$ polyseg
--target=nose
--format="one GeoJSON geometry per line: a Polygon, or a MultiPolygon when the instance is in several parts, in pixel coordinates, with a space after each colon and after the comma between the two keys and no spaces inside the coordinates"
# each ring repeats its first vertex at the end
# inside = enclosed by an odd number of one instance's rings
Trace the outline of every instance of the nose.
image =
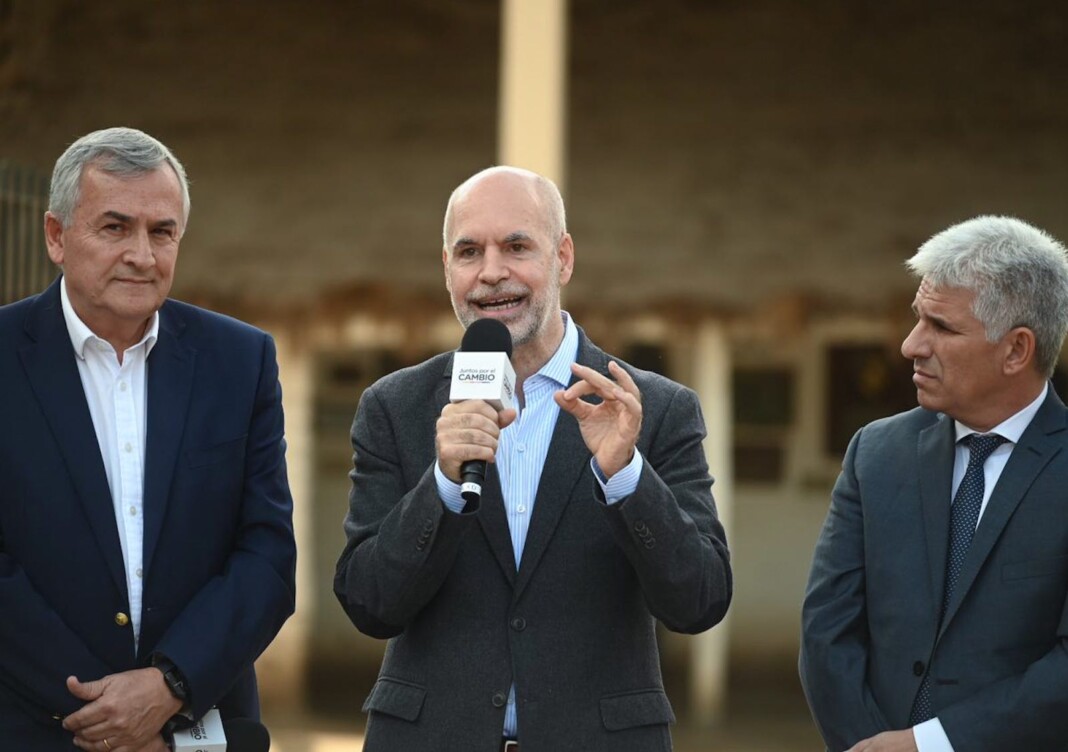
{"type": "Polygon", "coordinates": [[[485,251],[479,273],[479,281],[488,285],[494,285],[511,275],[505,256],[497,246],[488,246],[485,251]]]}
{"type": "Polygon", "coordinates": [[[907,359],[915,361],[929,357],[930,352],[927,340],[924,334],[922,321],[918,321],[903,341],[901,347],[901,353],[907,359]]]}
{"type": "Polygon", "coordinates": [[[155,264],[155,259],[151,241],[147,229],[142,229],[131,234],[127,250],[124,254],[124,261],[138,269],[149,269],[155,264]]]}

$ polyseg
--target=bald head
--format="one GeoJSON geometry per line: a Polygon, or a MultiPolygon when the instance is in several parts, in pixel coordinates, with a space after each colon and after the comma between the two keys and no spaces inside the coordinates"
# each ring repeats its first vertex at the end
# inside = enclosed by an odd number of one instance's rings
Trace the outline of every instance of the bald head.
{"type": "Polygon", "coordinates": [[[467,200],[477,200],[482,191],[492,191],[495,186],[510,185],[521,185],[528,191],[540,215],[548,236],[552,242],[559,243],[566,231],[566,215],[563,199],[557,186],[549,179],[537,173],[520,168],[503,165],[485,169],[468,178],[453,191],[448,201],[443,228],[443,246],[449,248],[455,210],[467,200]]]}

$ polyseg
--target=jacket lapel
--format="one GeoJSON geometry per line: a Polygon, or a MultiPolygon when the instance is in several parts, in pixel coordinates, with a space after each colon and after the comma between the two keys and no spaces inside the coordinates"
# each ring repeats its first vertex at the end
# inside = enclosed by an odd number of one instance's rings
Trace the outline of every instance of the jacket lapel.
{"type": "MultiPolygon", "coordinates": [[[[590,453],[583,440],[577,421],[570,415],[560,410],[554,429],[545,463],[540,477],[530,526],[524,547],[514,598],[518,599],[529,581],[553,535],[564,510],[572,498],[572,493],[584,470],[589,469],[590,453]]],[[[579,333],[579,349],[577,361],[607,375],[607,355],[592,345],[580,328],[579,333]]],[[[570,384],[577,380],[573,375],[570,384]]]]}
{"type": "MultiPolygon", "coordinates": [[[[514,585],[516,570],[510,533],[504,508],[503,496],[495,466],[488,463],[478,520],[483,533],[508,582],[514,585]]],[[[440,415],[441,410],[449,401],[449,396],[453,359],[449,358],[446,363],[440,384],[436,393],[436,402],[434,406],[434,416],[440,415]]]]}
{"type": "Polygon", "coordinates": [[[1054,439],[1053,435],[1065,429],[1066,418],[1064,406],[1050,385],[1047,396],[1035,417],[1022,435],[993,490],[964,559],[952,599],[948,606],[940,632],[944,630],[955,614],[1012,515],[1036,477],[1061,449],[1062,443],[1054,439]]]}
{"type": "Polygon", "coordinates": [[[149,356],[147,370],[147,422],[144,479],[144,503],[145,525],[143,543],[144,569],[149,569],[166,513],[172,479],[179,460],[179,453],[192,389],[195,361],[195,350],[185,344],[182,338],[186,324],[173,308],[165,305],[160,311],[159,337],[149,356]]]}
{"type": "Polygon", "coordinates": [[[923,512],[930,590],[932,601],[931,614],[940,615],[944,590],[950,519],[950,504],[955,445],[954,423],[947,415],[940,414],[936,422],[919,433],[917,463],[923,512]]]}
{"type": "Polygon", "coordinates": [[[32,342],[20,348],[20,355],[29,381],[70,474],[72,484],[81,501],[88,521],[116,587],[128,598],[125,571],[115,517],[114,507],[98,442],[79,373],[73,348],[64,320],[60,298],[60,278],[38,297],[27,319],[26,332],[32,342]]]}

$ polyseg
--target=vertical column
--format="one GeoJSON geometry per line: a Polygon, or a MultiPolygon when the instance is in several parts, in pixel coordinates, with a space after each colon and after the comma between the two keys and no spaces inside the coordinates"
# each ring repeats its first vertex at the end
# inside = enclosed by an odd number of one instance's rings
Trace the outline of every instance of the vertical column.
{"type": "Polygon", "coordinates": [[[296,577],[297,599],[296,613],[288,620],[274,641],[257,662],[262,700],[266,708],[283,708],[288,711],[300,709],[305,697],[305,676],[311,625],[315,609],[314,558],[307,553],[314,550],[312,507],[314,456],[313,426],[314,404],[314,362],[309,347],[300,345],[298,333],[292,329],[271,325],[269,329],[276,341],[285,423],[287,472],[294,505],[294,528],[298,552],[296,577]]]}
{"type": "Polygon", "coordinates": [[[564,191],[564,175],[567,41],[567,0],[502,0],[501,59],[499,99],[498,146],[498,162],[529,169],[549,177],[564,191]]]}
{"type": "MultiPolygon", "coordinates": [[[[708,431],[704,446],[707,460],[715,481],[713,489],[719,516],[727,532],[728,544],[732,542],[733,482],[733,456],[731,372],[732,368],[730,346],[725,326],[720,322],[709,319],[701,323],[697,329],[694,353],[694,384],[700,400],[708,431]]],[[[691,705],[688,711],[696,723],[714,724],[722,719],[727,687],[729,628],[730,616],[725,621],[711,630],[696,636],[692,642],[691,674],[689,678],[691,705]]]]}

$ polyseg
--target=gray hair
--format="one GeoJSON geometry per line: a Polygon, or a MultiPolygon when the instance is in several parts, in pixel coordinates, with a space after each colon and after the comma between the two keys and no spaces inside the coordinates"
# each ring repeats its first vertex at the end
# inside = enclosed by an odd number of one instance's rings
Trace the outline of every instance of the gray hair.
{"type": "Polygon", "coordinates": [[[58,218],[64,228],[69,227],[80,198],[80,184],[85,168],[90,165],[110,174],[125,177],[140,176],[158,169],[166,163],[176,174],[181,188],[183,207],[183,228],[187,224],[190,208],[190,202],[187,177],[182,164],[164,144],[142,131],[122,126],[90,132],[70,145],[57,161],[53,172],[49,200],[49,211],[58,218]]]}
{"type": "Polygon", "coordinates": [[[546,218],[549,235],[552,242],[558,245],[566,232],[566,213],[562,196],[558,187],[552,180],[530,170],[504,165],[487,168],[473,175],[458,186],[451,194],[447,206],[443,226],[443,245],[448,248],[449,240],[448,235],[451,227],[454,205],[475,183],[488,176],[498,174],[510,174],[530,180],[533,184],[533,189],[546,218]]]}
{"type": "Polygon", "coordinates": [[[910,270],[936,287],[958,287],[974,291],[973,314],[983,324],[988,341],[996,342],[1014,327],[1025,326],[1034,333],[1036,341],[1036,367],[1048,377],[1054,372],[1068,327],[1068,260],[1064,246],[1045,232],[1016,218],[997,216],[981,216],[952,226],[930,238],[906,264],[910,270]]]}

